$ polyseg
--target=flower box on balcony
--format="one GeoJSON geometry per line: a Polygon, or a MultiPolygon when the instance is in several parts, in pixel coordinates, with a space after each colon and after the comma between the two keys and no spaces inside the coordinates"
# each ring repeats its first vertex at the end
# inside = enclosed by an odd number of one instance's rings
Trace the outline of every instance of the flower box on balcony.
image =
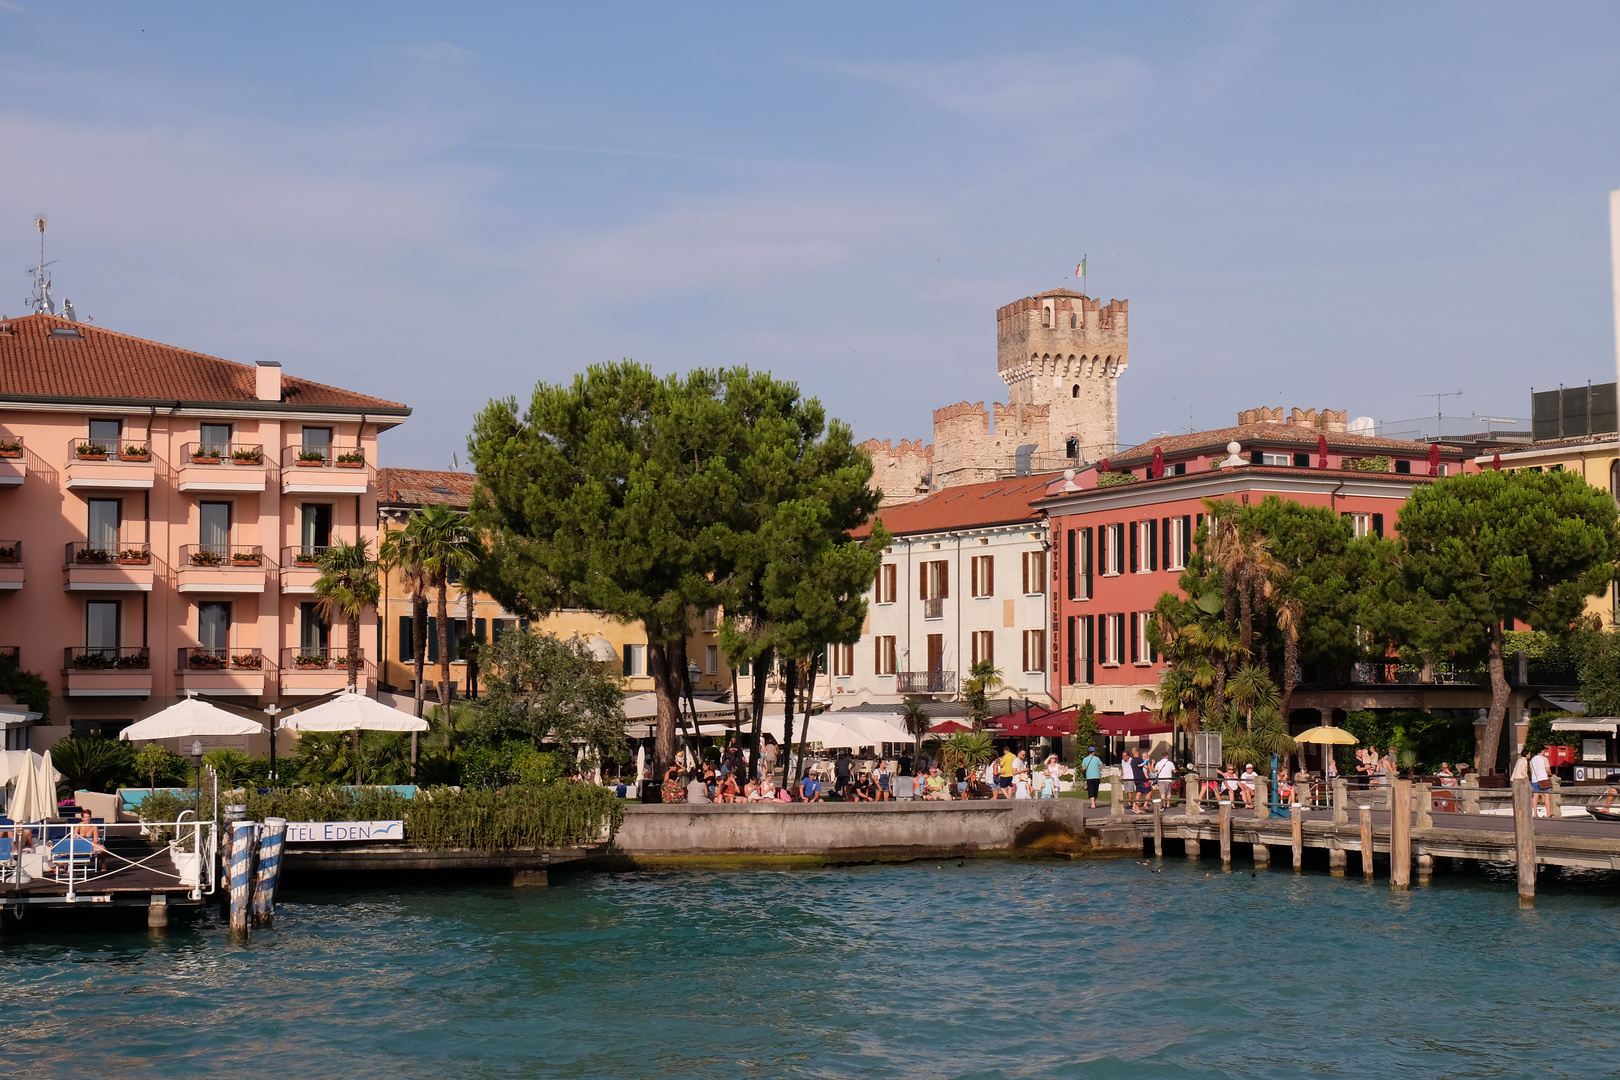
{"type": "Polygon", "coordinates": [[[103,669],[113,666],[114,662],[113,658],[97,653],[86,653],[73,657],[73,666],[77,669],[103,669]]]}
{"type": "Polygon", "coordinates": [[[234,656],[231,659],[231,666],[238,669],[255,670],[262,670],[262,656],[247,654],[234,656]]]}
{"type": "Polygon", "coordinates": [[[137,462],[148,462],[152,459],[147,447],[130,445],[125,447],[120,455],[121,460],[137,462]]]}
{"type": "Polygon", "coordinates": [[[190,564],[200,566],[219,566],[223,561],[223,556],[218,552],[207,550],[197,550],[190,555],[190,564]]]}
{"type": "Polygon", "coordinates": [[[296,457],[295,464],[302,467],[317,467],[324,466],[326,459],[325,453],[318,450],[305,450],[299,452],[296,457]]]}
{"type": "Polygon", "coordinates": [[[190,655],[188,662],[190,667],[202,669],[223,669],[227,662],[225,657],[201,653],[190,655]]]}
{"type": "Polygon", "coordinates": [[[79,549],[75,554],[75,561],[81,563],[106,563],[112,561],[113,556],[111,551],[98,548],[87,548],[79,549]]]}
{"type": "Polygon", "coordinates": [[[139,550],[129,549],[119,553],[118,560],[119,564],[134,565],[147,565],[150,560],[150,554],[139,550]]]}
{"type": "Polygon", "coordinates": [[[22,447],[20,443],[14,443],[0,442],[0,459],[18,459],[22,457],[22,447]]]}
{"type": "Polygon", "coordinates": [[[15,547],[0,547],[0,563],[16,563],[20,561],[20,555],[15,547]]]}
{"type": "Polygon", "coordinates": [[[300,552],[293,558],[296,565],[301,567],[318,568],[320,561],[320,556],[313,554],[300,552]]]}
{"type": "Polygon", "coordinates": [[[221,460],[219,454],[207,453],[200,451],[193,453],[191,460],[193,464],[214,465],[220,464],[221,460]]]}
{"type": "Polygon", "coordinates": [[[80,460],[103,461],[107,460],[108,452],[106,447],[94,444],[79,444],[75,451],[76,457],[80,460]]]}
{"type": "Polygon", "coordinates": [[[246,566],[248,567],[261,565],[261,555],[258,553],[246,553],[240,552],[232,554],[232,564],[238,566],[246,566]]]}
{"type": "Polygon", "coordinates": [[[306,670],[323,669],[327,667],[327,658],[316,655],[297,655],[294,659],[295,668],[306,670]]]}
{"type": "Polygon", "coordinates": [[[239,464],[260,464],[263,460],[262,451],[255,449],[238,449],[231,452],[232,461],[239,464]]]}
{"type": "Polygon", "coordinates": [[[145,669],[150,665],[147,657],[140,655],[121,656],[115,661],[114,666],[121,669],[145,669]]]}
{"type": "Polygon", "coordinates": [[[365,464],[365,459],[362,452],[349,452],[337,456],[334,463],[339,468],[362,468],[365,464]]]}

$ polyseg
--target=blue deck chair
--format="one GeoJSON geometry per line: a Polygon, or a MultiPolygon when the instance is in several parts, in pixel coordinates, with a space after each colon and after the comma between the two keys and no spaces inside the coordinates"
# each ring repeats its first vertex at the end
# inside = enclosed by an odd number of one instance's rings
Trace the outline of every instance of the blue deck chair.
{"type": "Polygon", "coordinates": [[[19,863],[13,837],[0,837],[0,881],[8,880],[16,882],[19,863]]]}
{"type": "Polygon", "coordinates": [[[53,859],[53,873],[58,882],[65,880],[64,875],[73,880],[82,880],[89,875],[93,865],[95,853],[95,845],[86,837],[69,837],[62,839],[51,847],[53,859]]]}

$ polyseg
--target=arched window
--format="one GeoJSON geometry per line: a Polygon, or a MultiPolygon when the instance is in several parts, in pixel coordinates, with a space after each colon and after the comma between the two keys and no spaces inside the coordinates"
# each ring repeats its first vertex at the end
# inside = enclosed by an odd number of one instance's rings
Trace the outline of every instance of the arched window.
{"type": "Polygon", "coordinates": [[[1077,328],[1077,313],[1071,312],[1070,321],[1070,328],[1077,328]]]}
{"type": "Polygon", "coordinates": [[[1078,459],[1079,455],[1079,445],[1077,436],[1069,436],[1066,440],[1066,457],[1070,459],[1078,459]]]}
{"type": "Polygon", "coordinates": [[[1072,387],[1071,396],[1073,398],[1078,398],[1079,394],[1080,387],[1076,384],[1072,387]]]}
{"type": "Polygon", "coordinates": [[[1043,315],[1042,326],[1049,328],[1052,324],[1052,309],[1049,307],[1043,307],[1043,315]]]}

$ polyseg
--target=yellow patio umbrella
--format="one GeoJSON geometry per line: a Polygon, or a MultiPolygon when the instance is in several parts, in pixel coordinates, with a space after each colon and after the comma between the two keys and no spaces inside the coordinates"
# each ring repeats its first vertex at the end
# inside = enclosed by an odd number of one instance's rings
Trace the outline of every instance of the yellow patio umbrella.
{"type": "Polygon", "coordinates": [[[1327,725],[1313,728],[1294,736],[1295,743],[1314,743],[1323,747],[1322,754],[1324,759],[1323,776],[1324,787],[1328,782],[1326,760],[1328,751],[1326,747],[1334,745],[1359,745],[1359,740],[1349,732],[1336,726],[1327,725]]]}

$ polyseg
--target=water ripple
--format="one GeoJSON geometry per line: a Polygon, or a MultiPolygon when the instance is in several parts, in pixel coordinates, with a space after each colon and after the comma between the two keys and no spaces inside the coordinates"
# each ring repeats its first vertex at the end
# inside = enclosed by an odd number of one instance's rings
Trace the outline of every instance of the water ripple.
{"type": "Polygon", "coordinates": [[[1213,872],[1210,863],[967,862],[798,872],[652,873],[566,877],[549,890],[476,886],[291,893],[274,930],[234,947],[215,918],[203,918],[154,942],[136,933],[7,928],[0,960],[5,1064],[23,1074],[202,1076],[270,1069],[291,1077],[607,1077],[625,1075],[839,1077],[1413,1077],[1606,1076],[1620,1038],[1620,1009],[1610,993],[1620,961],[1602,947],[1620,928],[1620,904],[1606,886],[1545,890],[1533,912],[1519,912],[1511,892],[1479,878],[1446,878],[1402,896],[1352,878],[1213,872]]]}

